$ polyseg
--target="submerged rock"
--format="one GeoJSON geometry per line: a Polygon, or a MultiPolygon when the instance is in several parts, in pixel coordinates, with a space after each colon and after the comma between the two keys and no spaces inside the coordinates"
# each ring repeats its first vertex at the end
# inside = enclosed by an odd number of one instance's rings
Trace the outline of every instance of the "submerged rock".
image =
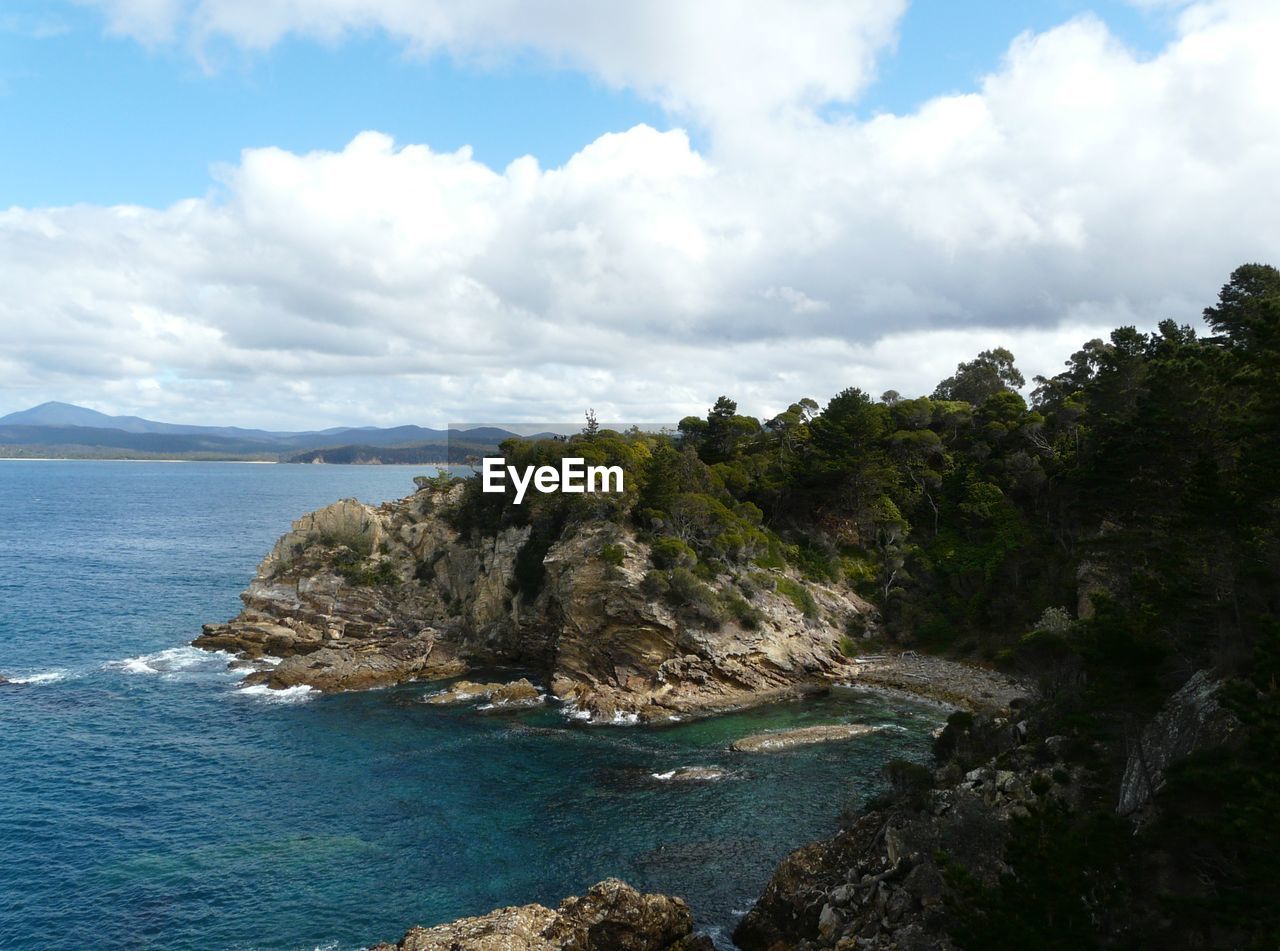
{"type": "Polygon", "coordinates": [[[877,731],[877,727],[861,724],[831,724],[765,732],[744,737],[731,744],[731,749],[738,752],[771,752],[820,743],[846,740],[877,731]]]}
{"type": "Polygon", "coordinates": [[[679,898],[641,893],[618,879],[608,879],[592,887],[585,896],[568,898],[555,911],[538,904],[508,907],[483,915],[433,927],[411,929],[399,943],[375,945],[370,951],[713,951],[711,940],[693,934],[692,916],[686,903],[679,898]]]}

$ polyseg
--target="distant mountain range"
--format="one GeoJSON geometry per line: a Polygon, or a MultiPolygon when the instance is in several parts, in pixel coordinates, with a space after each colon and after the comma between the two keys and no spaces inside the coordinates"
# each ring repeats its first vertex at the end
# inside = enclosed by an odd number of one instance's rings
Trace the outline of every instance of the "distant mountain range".
{"type": "Polygon", "coordinates": [[[350,463],[399,463],[464,462],[466,457],[494,451],[500,442],[517,434],[488,426],[454,431],[409,425],[394,427],[340,427],[317,431],[281,432],[233,427],[203,426],[158,422],[134,416],[112,416],[68,403],[51,402],[0,417],[0,457],[18,457],[249,460],[350,463]]]}

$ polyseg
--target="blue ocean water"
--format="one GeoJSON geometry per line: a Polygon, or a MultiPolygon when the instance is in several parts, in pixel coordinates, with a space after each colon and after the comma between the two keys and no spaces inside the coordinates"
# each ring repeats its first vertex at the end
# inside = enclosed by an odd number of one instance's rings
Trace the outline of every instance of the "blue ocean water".
{"type": "Polygon", "coordinates": [[[552,710],[496,717],[419,703],[431,684],[331,697],[245,691],[222,657],[185,647],[203,622],[231,617],[257,562],[295,516],[344,496],[375,502],[407,494],[418,468],[0,461],[0,672],[18,683],[0,686],[0,948],[353,950],[409,928],[530,900],[553,904],[612,874],[645,889],[684,895],[721,943],[786,851],[832,830],[840,810],[877,790],[879,766],[892,757],[923,758],[938,710],[854,692],[658,729],[572,726],[552,710]],[[851,742],[752,757],[726,751],[732,739],[763,728],[834,721],[870,722],[887,728],[851,742]],[[720,765],[731,774],[715,782],[668,782],[654,776],[685,765],[720,765]]]}

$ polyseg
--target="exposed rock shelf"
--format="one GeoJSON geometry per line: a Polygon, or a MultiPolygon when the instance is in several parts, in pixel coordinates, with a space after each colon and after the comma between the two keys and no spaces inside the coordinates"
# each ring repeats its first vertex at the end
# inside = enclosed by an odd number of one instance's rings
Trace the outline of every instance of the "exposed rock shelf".
{"type": "Polygon", "coordinates": [[[812,726],[753,734],[735,741],[730,747],[736,752],[771,752],[820,743],[841,741],[875,732],[876,727],[862,724],[833,724],[812,726]]]}

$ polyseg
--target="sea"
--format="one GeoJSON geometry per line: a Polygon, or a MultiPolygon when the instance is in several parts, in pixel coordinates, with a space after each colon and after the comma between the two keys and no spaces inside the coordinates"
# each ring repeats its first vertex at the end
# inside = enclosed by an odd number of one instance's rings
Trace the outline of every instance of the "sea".
{"type": "Polygon", "coordinates": [[[612,875],[645,890],[681,895],[720,948],[788,851],[834,831],[840,816],[883,788],[881,767],[894,757],[925,761],[939,708],[855,690],[661,727],[585,725],[550,709],[503,716],[423,704],[440,683],[338,695],[244,687],[225,656],[188,647],[203,623],[231,618],[260,558],[298,515],[348,496],[373,504],[407,495],[424,467],[0,460],[0,673],[12,682],[0,686],[0,949],[345,950],[398,938],[409,928],[533,901],[553,905],[612,875]],[[881,728],[852,741],[764,754],[730,753],[733,739],[760,730],[833,722],[863,722],[881,728]],[[721,779],[683,782],[671,773],[683,766],[718,766],[721,779]]]}

